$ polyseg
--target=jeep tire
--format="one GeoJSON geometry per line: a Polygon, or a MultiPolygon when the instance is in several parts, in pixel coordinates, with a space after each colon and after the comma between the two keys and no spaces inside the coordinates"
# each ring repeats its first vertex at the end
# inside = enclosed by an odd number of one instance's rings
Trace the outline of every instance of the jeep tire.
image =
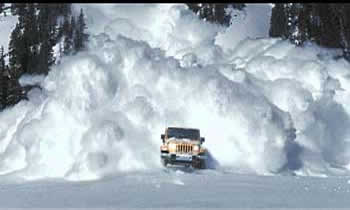
{"type": "Polygon", "coordinates": [[[194,161],[193,159],[192,166],[193,168],[200,169],[204,169],[206,168],[205,164],[205,160],[201,159],[195,159],[194,161]]]}

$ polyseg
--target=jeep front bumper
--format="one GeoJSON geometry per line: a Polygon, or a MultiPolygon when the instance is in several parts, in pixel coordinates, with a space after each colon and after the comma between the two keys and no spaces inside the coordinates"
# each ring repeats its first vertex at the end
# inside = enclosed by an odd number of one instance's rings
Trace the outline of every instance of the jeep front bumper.
{"type": "Polygon", "coordinates": [[[191,163],[194,161],[200,160],[204,160],[207,159],[207,156],[202,154],[195,155],[187,154],[181,154],[165,153],[161,153],[161,158],[165,160],[169,163],[172,164],[177,163],[181,164],[182,163],[186,164],[187,163],[191,163]]]}

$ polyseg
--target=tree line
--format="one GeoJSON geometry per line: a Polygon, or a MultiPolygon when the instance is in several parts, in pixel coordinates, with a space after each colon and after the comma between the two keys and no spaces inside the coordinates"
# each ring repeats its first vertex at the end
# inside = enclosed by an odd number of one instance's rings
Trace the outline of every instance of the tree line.
{"type": "Polygon", "coordinates": [[[342,48],[344,57],[349,60],[350,56],[350,4],[322,3],[276,3],[272,10],[269,35],[272,37],[279,37],[290,40],[293,43],[298,46],[303,46],[306,41],[310,41],[322,46],[330,48],[342,48]]]}
{"type": "MultiPolygon", "coordinates": [[[[309,41],[328,48],[339,48],[343,50],[343,57],[350,61],[350,3],[345,3],[341,4],[337,3],[275,3],[272,9],[269,34],[270,37],[279,37],[290,41],[297,46],[303,46],[305,42],[309,41]]],[[[228,8],[243,10],[247,5],[240,3],[212,4],[204,3],[194,3],[192,4],[187,4],[189,8],[203,20],[219,24],[226,26],[230,25],[231,16],[227,11],[228,8]]]]}
{"type": "MultiPolygon", "coordinates": [[[[85,23],[83,10],[81,10],[78,17],[73,16],[71,10],[71,4],[59,4],[19,3],[12,3],[10,9],[11,13],[18,16],[18,21],[10,36],[10,40],[8,50],[8,54],[4,54],[4,49],[1,45],[0,52],[0,110],[17,103],[21,100],[26,98],[26,94],[32,87],[22,87],[19,83],[19,79],[22,75],[27,74],[33,75],[38,74],[48,74],[50,68],[55,62],[58,57],[66,55],[72,55],[86,48],[85,44],[88,40],[88,35],[85,31],[87,27],[85,23]],[[58,53],[54,56],[54,47],[59,47],[58,53]],[[5,62],[7,57],[8,63],[5,62]]],[[[4,6],[0,5],[0,11],[4,12],[4,6]]]]}

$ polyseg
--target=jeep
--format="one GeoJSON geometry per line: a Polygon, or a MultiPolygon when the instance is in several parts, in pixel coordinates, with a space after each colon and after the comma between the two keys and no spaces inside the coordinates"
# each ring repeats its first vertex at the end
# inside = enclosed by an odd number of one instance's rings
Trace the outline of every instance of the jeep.
{"type": "Polygon", "coordinates": [[[184,165],[187,167],[191,166],[198,169],[206,169],[207,150],[202,145],[205,141],[205,137],[200,137],[200,130],[191,128],[169,127],[165,131],[165,133],[160,135],[163,143],[160,148],[161,155],[161,159],[163,166],[172,165],[184,165]]]}

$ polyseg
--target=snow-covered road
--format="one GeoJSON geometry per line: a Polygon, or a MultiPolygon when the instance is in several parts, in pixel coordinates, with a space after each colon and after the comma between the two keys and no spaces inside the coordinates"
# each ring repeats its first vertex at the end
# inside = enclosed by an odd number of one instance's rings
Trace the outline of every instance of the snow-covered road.
{"type": "Polygon", "coordinates": [[[285,176],[265,176],[234,174],[230,172],[207,170],[190,172],[177,169],[132,173],[126,176],[121,174],[97,181],[81,182],[68,182],[61,180],[51,180],[28,182],[19,184],[0,184],[0,199],[1,207],[89,207],[149,207],[153,208],[162,207],[170,208],[175,207],[229,208],[234,207],[284,207],[305,208],[346,207],[350,207],[350,185],[347,178],[328,178],[285,176]]]}

